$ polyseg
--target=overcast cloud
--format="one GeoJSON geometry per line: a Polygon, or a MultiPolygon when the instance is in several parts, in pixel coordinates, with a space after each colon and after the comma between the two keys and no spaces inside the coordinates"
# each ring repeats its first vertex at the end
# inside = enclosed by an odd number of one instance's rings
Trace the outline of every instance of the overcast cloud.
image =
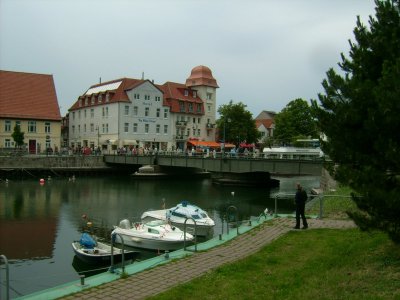
{"type": "Polygon", "coordinates": [[[231,100],[244,103],[255,118],[262,110],[279,111],[295,98],[315,99],[322,90],[321,83],[329,67],[336,67],[342,51],[346,56],[349,50],[348,39],[354,40],[353,32],[358,14],[364,23],[368,25],[368,17],[376,14],[374,0],[293,0],[237,1],[151,0],[143,1],[111,0],[0,0],[0,70],[53,74],[62,115],[66,113],[78,97],[101,78],[103,82],[123,77],[141,78],[143,71],[146,78],[153,79],[158,85],[168,81],[184,83],[192,68],[198,65],[204,65],[210,68],[220,87],[217,93],[217,105],[226,104],[231,100]]]}

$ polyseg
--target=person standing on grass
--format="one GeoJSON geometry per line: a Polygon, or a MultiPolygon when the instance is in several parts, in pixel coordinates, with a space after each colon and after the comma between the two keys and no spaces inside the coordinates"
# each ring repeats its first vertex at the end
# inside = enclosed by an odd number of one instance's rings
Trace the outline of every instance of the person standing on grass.
{"type": "Polygon", "coordinates": [[[302,218],[303,226],[302,230],[303,229],[307,229],[308,228],[308,224],[305,215],[305,205],[307,198],[307,194],[303,189],[299,182],[298,184],[297,182],[297,190],[295,195],[296,213],[296,225],[293,229],[300,229],[300,217],[302,218]]]}

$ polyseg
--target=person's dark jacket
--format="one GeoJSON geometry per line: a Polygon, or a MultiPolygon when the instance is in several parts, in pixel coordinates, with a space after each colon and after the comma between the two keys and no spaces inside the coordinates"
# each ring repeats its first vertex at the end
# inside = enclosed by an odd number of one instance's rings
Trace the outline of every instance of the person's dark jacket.
{"type": "Polygon", "coordinates": [[[305,204],[305,201],[306,203],[308,197],[306,192],[302,189],[300,190],[298,190],[295,195],[295,203],[299,205],[299,204],[301,205],[305,204]]]}

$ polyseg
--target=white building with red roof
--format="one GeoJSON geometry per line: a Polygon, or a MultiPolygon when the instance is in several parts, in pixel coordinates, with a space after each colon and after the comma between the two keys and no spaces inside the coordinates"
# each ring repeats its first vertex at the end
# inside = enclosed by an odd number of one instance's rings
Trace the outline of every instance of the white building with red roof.
{"type": "Polygon", "coordinates": [[[110,151],[122,148],[145,148],[163,150],[186,149],[187,142],[191,140],[215,141],[216,93],[218,86],[209,67],[199,66],[193,69],[185,84],[169,82],[159,86],[148,80],[124,78],[93,85],[82,95],[78,99],[69,110],[69,143],[72,148],[88,147],[93,149],[99,147],[104,151],[110,151]]]}
{"type": "Polygon", "coordinates": [[[7,71],[0,70],[0,148],[14,148],[15,146],[12,136],[15,126],[19,126],[24,135],[24,143],[30,153],[34,154],[42,152],[49,148],[55,150],[60,148],[61,122],[61,117],[53,77],[52,75],[7,71]]]}
{"type": "Polygon", "coordinates": [[[276,113],[272,111],[262,111],[255,119],[256,126],[257,130],[261,133],[261,136],[258,142],[260,143],[266,138],[268,138],[273,137],[273,133],[275,128],[275,124],[274,120],[276,113]]]}

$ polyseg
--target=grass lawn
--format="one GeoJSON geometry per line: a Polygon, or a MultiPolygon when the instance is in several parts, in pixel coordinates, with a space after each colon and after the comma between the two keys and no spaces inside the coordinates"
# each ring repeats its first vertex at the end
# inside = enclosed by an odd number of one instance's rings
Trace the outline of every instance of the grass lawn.
{"type": "Polygon", "coordinates": [[[342,230],[324,229],[313,229],[304,231],[292,231],[265,247],[257,253],[242,260],[216,269],[199,278],[148,299],[286,299],[400,299],[400,247],[393,244],[384,233],[376,232],[371,233],[361,232],[357,229],[342,230]]]}

